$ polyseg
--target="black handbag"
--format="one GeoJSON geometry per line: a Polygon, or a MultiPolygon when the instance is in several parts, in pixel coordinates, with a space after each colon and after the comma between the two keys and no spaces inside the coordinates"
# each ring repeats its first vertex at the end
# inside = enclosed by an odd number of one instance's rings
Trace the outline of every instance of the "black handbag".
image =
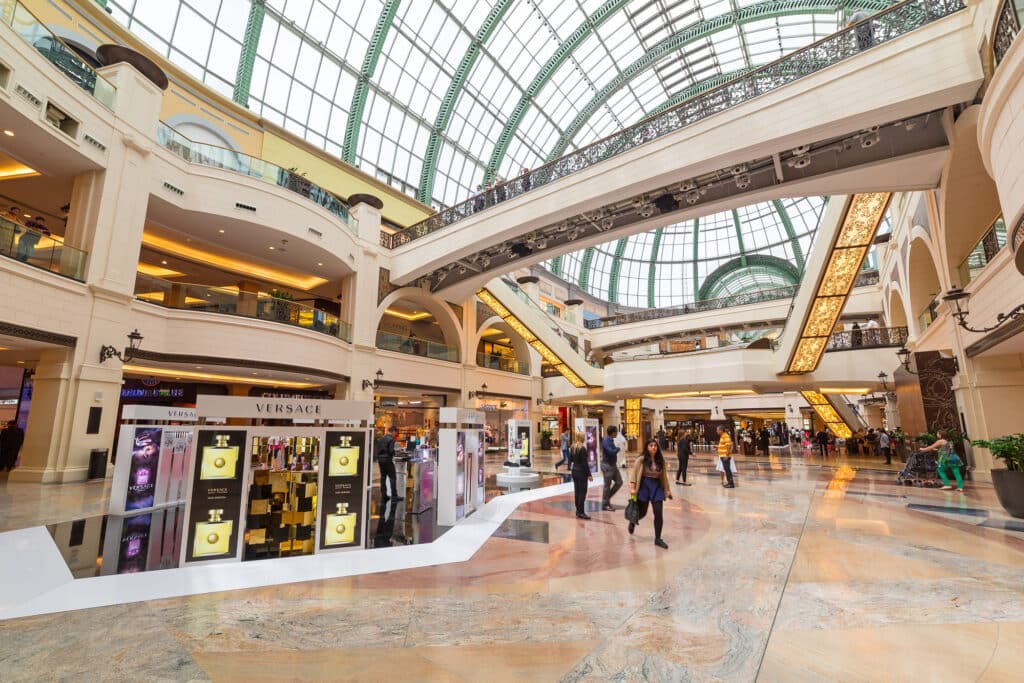
{"type": "Polygon", "coordinates": [[[635,525],[638,524],[640,516],[638,503],[636,499],[631,497],[626,506],[624,512],[625,519],[629,522],[635,525]]]}

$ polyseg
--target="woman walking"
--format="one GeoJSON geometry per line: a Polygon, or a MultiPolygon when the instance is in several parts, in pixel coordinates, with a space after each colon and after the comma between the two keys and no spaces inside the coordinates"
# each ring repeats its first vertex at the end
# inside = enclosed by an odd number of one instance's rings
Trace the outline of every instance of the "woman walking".
{"type": "Polygon", "coordinates": [[[677,447],[677,451],[678,467],[675,478],[676,483],[685,486],[690,486],[691,484],[687,482],[687,476],[688,462],[689,458],[692,453],[692,435],[688,430],[681,435],[677,447]]]}
{"type": "Polygon", "coordinates": [[[577,431],[574,436],[572,445],[568,453],[572,478],[574,486],[576,518],[586,520],[592,519],[585,512],[584,508],[588,487],[588,482],[593,480],[589,467],[587,450],[585,446],[585,434],[577,431]]]}
{"type": "MultiPolygon", "coordinates": [[[[666,498],[673,499],[669,485],[666,464],[657,440],[650,438],[646,443],[641,457],[636,459],[630,472],[629,480],[632,497],[637,501],[639,509],[639,519],[644,519],[649,506],[653,508],[654,518],[655,545],[664,549],[669,548],[661,537],[663,525],[663,503],[666,498]]],[[[633,534],[636,526],[631,521],[628,533],[633,534]]]]}

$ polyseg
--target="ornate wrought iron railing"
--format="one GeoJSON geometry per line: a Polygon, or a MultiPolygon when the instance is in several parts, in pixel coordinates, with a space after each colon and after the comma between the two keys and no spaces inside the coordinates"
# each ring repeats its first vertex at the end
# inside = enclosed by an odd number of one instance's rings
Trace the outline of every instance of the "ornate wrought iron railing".
{"type": "Polygon", "coordinates": [[[996,16],[996,21],[992,39],[993,60],[994,66],[998,66],[1021,30],[1023,8],[1016,7],[1019,0],[1003,0],[996,16]]]}
{"type": "Polygon", "coordinates": [[[856,278],[853,286],[854,288],[866,286],[877,285],[880,279],[879,272],[880,271],[872,269],[873,270],[863,270],[856,278]]]}
{"type": "Polygon", "coordinates": [[[964,0],[906,0],[900,3],[768,64],[748,72],[715,88],[708,90],[629,127],[441,211],[426,219],[394,234],[381,234],[381,245],[393,249],[425,236],[495,205],[523,194],[678,130],[826,68],[874,46],[888,42],[964,8],[964,0]]]}
{"type": "Polygon", "coordinates": [[[1011,242],[1013,251],[1015,252],[1023,247],[1024,247],[1024,215],[1018,221],[1014,229],[1011,242]]]}
{"type": "Polygon", "coordinates": [[[908,327],[889,327],[887,328],[867,328],[855,330],[846,330],[833,333],[826,348],[826,352],[835,351],[854,350],[863,348],[904,347],[908,337],[908,327]]]}
{"type": "Polygon", "coordinates": [[[754,291],[715,299],[711,299],[680,306],[649,309],[588,320],[584,322],[586,328],[593,329],[646,321],[706,311],[791,298],[796,294],[799,285],[790,285],[784,287],[754,291]]]}

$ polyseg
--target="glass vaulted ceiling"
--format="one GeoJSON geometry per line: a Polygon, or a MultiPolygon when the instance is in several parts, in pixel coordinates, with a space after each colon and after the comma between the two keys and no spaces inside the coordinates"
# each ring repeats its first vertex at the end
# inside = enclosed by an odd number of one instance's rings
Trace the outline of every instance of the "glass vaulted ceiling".
{"type": "MultiPolygon", "coordinates": [[[[879,10],[891,4],[888,0],[761,0],[306,0],[104,0],[114,17],[180,66],[222,94],[435,208],[460,201],[492,176],[507,177],[607,135],[684,96],[687,90],[768,62],[831,33],[858,9],[879,10]]],[[[598,285],[602,277],[588,276],[596,292],[613,290],[622,303],[649,304],[646,286],[634,291],[643,256],[654,248],[666,278],[686,273],[670,297],[653,296],[655,301],[691,301],[708,265],[745,250],[770,252],[798,266],[791,237],[776,238],[785,227],[778,211],[754,206],[739,212],[740,221],[756,222],[737,231],[732,215],[708,217],[697,229],[698,254],[687,269],[676,256],[692,252],[694,231],[690,222],[629,240],[626,244],[568,256],[558,264],[566,272],[591,262],[593,274],[613,271],[601,255],[622,251],[619,279],[629,285],[598,285]],[[697,262],[698,285],[690,277],[697,262]]],[[[795,225],[821,202],[788,203],[795,225]]]]}

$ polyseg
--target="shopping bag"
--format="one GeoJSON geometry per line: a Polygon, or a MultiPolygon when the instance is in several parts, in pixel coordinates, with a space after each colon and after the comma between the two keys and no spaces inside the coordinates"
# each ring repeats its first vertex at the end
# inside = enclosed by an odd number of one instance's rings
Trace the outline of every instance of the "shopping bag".
{"type": "Polygon", "coordinates": [[[639,509],[638,504],[635,498],[630,498],[625,508],[624,516],[627,521],[633,524],[637,524],[639,521],[639,509]]]}

